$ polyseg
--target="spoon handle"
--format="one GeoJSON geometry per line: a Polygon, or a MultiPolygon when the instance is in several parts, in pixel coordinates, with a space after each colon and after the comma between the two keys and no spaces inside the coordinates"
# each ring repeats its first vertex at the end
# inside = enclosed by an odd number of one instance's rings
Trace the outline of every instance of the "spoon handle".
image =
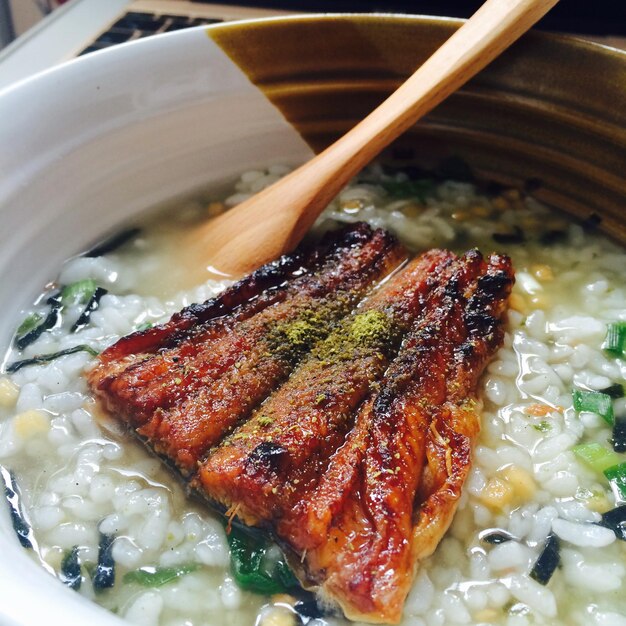
{"type": "Polygon", "coordinates": [[[325,179],[325,184],[320,184],[315,198],[311,203],[311,211],[303,216],[301,227],[306,232],[323,209],[345,184],[394,140],[497,57],[542,17],[559,0],[487,0],[472,17],[443,44],[429,59],[377,108],[340,139],[297,171],[300,184],[307,185],[303,178],[314,181],[325,179]]]}

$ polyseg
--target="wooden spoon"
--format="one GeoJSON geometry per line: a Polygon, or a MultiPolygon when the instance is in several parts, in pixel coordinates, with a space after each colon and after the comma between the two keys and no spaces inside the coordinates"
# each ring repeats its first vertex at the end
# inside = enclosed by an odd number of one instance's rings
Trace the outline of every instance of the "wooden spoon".
{"type": "Polygon", "coordinates": [[[297,245],[322,211],[344,186],[385,147],[487,65],[540,19],[559,0],[487,0],[475,14],[466,22],[405,82],[367,117],[331,146],[279,181],[194,231],[187,242],[184,259],[189,279],[198,282],[206,280],[208,271],[216,270],[235,278],[249,272],[291,250],[297,245]]]}

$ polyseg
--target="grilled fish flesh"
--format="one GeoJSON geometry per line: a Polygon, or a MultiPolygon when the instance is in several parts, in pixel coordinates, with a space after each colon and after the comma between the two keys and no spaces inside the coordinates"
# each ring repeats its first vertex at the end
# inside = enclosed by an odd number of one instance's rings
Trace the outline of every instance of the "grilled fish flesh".
{"type": "Polygon", "coordinates": [[[100,355],[100,364],[89,373],[89,383],[104,405],[158,453],[176,465],[195,491],[248,524],[268,529],[284,549],[304,586],[315,586],[325,598],[341,607],[347,617],[375,623],[397,623],[419,560],[431,554],[450,524],[470,465],[472,445],[479,430],[480,404],[475,391],[483,369],[503,341],[502,320],[514,278],[509,258],[495,254],[486,259],[475,249],[460,257],[446,250],[432,250],[408,262],[404,251],[391,234],[359,224],[329,234],[317,247],[304,248],[250,275],[210,302],[186,308],[164,325],[123,338],[100,355]]]}
{"type": "Polygon", "coordinates": [[[189,307],[163,326],[130,335],[102,353],[99,366],[90,374],[91,384],[110,410],[125,419],[161,454],[168,457],[186,473],[192,472],[204,454],[266,398],[288,375],[315,340],[325,337],[336,323],[361,300],[369,287],[389,273],[405,256],[396,239],[382,230],[373,231],[362,223],[355,227],[331,234],[317,250],[300,252],[262,269],[229,289],[214,301],[189,307]],[[132,351],[135,343],[141,352],[132,351]]]}

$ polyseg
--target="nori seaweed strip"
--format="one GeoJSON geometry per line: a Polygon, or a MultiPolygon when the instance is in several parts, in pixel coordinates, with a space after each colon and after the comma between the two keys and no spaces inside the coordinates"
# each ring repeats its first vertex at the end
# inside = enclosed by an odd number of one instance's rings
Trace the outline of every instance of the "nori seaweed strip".
{"type": "Polygon", "coordinates": [[[63,356],[83,351],[87,352],[93,356],[96,356],[100,353],[84,343],[76,346],[53,353],[42,355],[38,355],[34,357],[13,362],[6,367],[6,373],[13,373],[26,366],[35,365],[49,362],[63,356]]]}
{"type": "Polygon", "coordinates": [[[543,550],[534,565],[529,576],[542,585],[546,585],[549,581],[557,567],[560,565],[560,542],[558,538],[555,534],[551,533],[548,537],[544,546],[543,550]]]}
{"type": "Polygon", "coordinates": [[[26,516],[23,511],[21,506],[19,490],[17,486],[13,472],[8,470],[4,467],[0,467],[0,471],[4,484],[5,497],[8,503],[11,520],[18,539],[20,543],[24,548],[33,549],[35,545],[32,528],[28,521],[26,516]]]}
{"type": "Polygon", "coordinates": [[[328,611],[324,611],[319,605],[312,595],[312,599],[302,600],[298,600],[293,607],[296,613],[301,617],[305,618],[308,623],[309,620],[322,618],[329,615],[328,611]]]}
{"type": "Polygon", "coordinates": [[[21,337],[16,338],[15,344],[18,349],[22,350],[37,340],[44,332],[53,328],[57,325],[60,315],[60,311],[62,307],[60,292],[49,297],[46,302],[50,307],[50,310],[44,321],[21,337]]]}
{"type": "Polygon", "coordinates": [[[626,452],[626,414],[619,414],[614,416],[614,423],[612,433],[612,443],[614,451],[621,453],[626,452]]]}
{"type": "Polygon", "coordinates": [[[602,514],[602,518],[598,525],[608,528],[614,531],[617,538],[623,541],[626,541],[626,505],[622,505],[602,514]]]}
{"type": "Polygon", "coordinates": [[[134,227],[122,231],[106,239],[89,250],[82,256],[89,257],[99,257],[114,251],[138,235],[141,231],[141,229],[134,227]]]}
{"type": "Polygon", "coordinates": [[[78,546],[74,546],[71,551],[67,552],[64,557],[61,564],[60,579],[67,586],[74,590],[79,590],[82,582],[81,569],[78,553],[78,546]]]}
{"type": "Polygon", "coordinates": [[[598,390],[598,392],[609,396],[614,399],[622,398],[624,395],[624,388],[622,384],[616,383],[602,389],[598,390]]]}
{"type": "Polygon", "coordinates": [[[84,309],[77,320],[71,328],[71,332],[74,333],[81,330],[89,324],[91,313],[97,309],[101,298],[109,292],[105,288],[97,287],[89,299],[84,309]]]}
{"type": "Polygon", "coordinates": [[[92,579],[92,583],[95,591],[98,592],[113,586],[115,582],[115,563],[112,554],[112,549],[115,538],[115,535],[111,534],[100,533],[98,560],[92,579]]]}

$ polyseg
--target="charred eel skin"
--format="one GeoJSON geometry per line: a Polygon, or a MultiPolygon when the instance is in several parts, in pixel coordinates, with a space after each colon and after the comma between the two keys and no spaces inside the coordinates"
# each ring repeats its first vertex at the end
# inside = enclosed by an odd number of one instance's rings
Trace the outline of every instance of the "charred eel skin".
{"type": "Polygon", "coordinates": [[[153,330],[161,339],[161,346],[152,343],[148,352],[126,354],[135,337],[143,343],[144,335],[140,333],[122,339],[102,354],[99,366],[89,374],[90,384],[109,409],[130,424],[158,453],[166,456],[187,473],[193,470],[202,456],[284,381],[316,341],[325,337],[340,320],[354,308],[372,286],[405,259],[405,253],[394,237],[384,231],[358,224],[329,235],[318,249],[301,251],[254,273],[263,280],[246,279],[230,288],[225,296],[174,315],[169,322],[153,330]],[[275,285],[285,268],[289,268],[290,276],[275,285]],[[266,286],[263,291],[251,290],[251,284],[266,286]],[[194,325],[188,324],[191,316],[198,320],[194,325]]]}
{"type": "Polygon", "coordinates": [[[496,254],[485,259],[476,249],[460,257],[444,250],[431,250],[400,267],[406,255],[393,236],[359,223],[330,234],[316,247],[305,247],[247,277],[211,301],[185,309],[161,326],[123,338],[101,355],[99,364],[88,376],[93,390],[110,410],[190,479],[191,487],[249,524],[267,528],[292,557],[301,581],[316,585],[324,597],[340,606],[348,617],[373,623],[398,623],[419,560],[431,554],[450,524],[470,465],[472,446],[478,432],[480,404],[475,393],[480,375],[503,341],[503,319],[514,277],[510,259],[496,254]]]}

